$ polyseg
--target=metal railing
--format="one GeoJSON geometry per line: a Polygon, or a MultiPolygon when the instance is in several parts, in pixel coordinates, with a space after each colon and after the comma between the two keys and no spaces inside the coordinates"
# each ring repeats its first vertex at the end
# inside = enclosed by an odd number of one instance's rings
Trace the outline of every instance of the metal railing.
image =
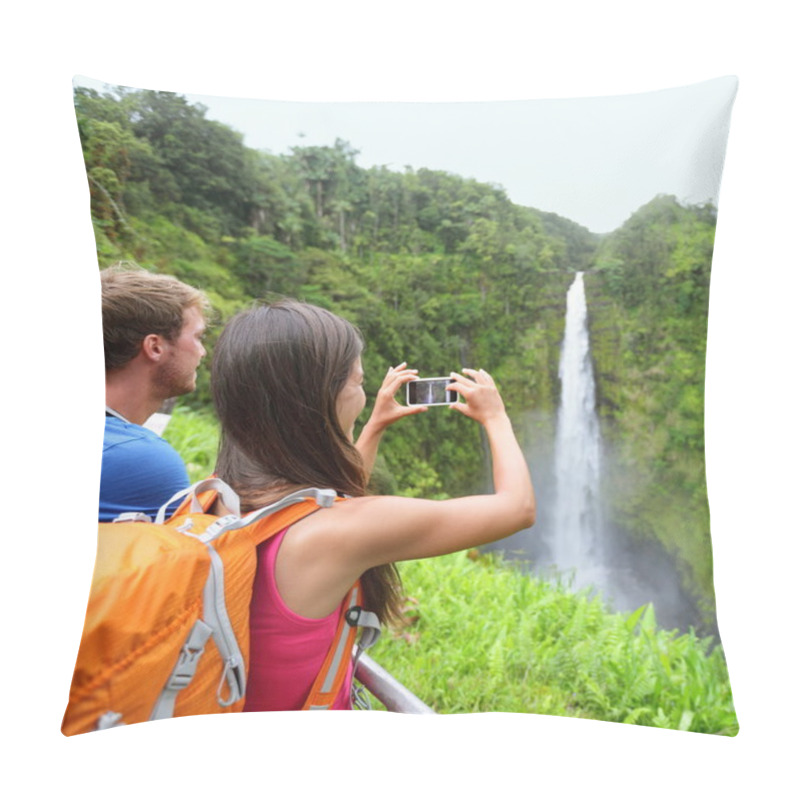
{"type": "Polygon", "coordinates": [[[369,692],[385,706],[388,711],[415,714],[435,714],[436,712],[416,696],[412,692],[366,654],[362,654],[356,666],[355,677],[369,692]]]}

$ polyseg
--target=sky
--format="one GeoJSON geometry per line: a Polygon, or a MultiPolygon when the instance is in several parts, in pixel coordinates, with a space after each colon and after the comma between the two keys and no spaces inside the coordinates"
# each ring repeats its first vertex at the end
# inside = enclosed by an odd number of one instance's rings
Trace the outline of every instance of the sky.
{"type": "MultiPolygon", "coordinates": [[[[204,95],[182,92],[188,101],[206,106],[206,116],[226,124],[243,134],[245,146],[277,154],[288,153],[293,146],[332,145],[338,137],[349,142],[359,153],[355,162],[364,167],[384,165],[398,172],[408,167],[443,170],[503,187],[514,203],[565,216],[596,233],[610,232],[657,194],[672,194],[685,203],[717,202],[731,106],[738,82],[730,75],[687,86],[619,96],[496,102],[405,103],[377,102],[303,102],[204,95]]],[[[76,76],[76,83],[102,90],[106,85],[91,76],[76,76]]]]}
{"type": "MultiPolygon", "coordinates": [[[[382,798],[588,796],[657,800],[719,796],[784,797],[796,786],[797,647],[793,624],[800,545],[796,498],[798,477],[797,365],[799,273],[796,239],[798,167],[795,78],[800,72],[790,5],[781,0],[736,5],[726,0],[672,0],[668,5],[626,0],[521,4],[518,0],[405,0],[402,6],[365,0],[276,3],[229,0],[205,14],[184,3],[142,0],[133,8],[97,0],[58,2],[9,5],[0,57],[6,77],[2,137],[4,309],[0,318],[7,422],[3,442],[7,522],[4,543],[5,579],[0,584],[9,654],[0,664],[7,691],[3,784],[32,796],[54,796],[73,784],[87,797],[139,798],[185,792],[188,773],[193,797],[212,798],[235,791],[314,797],[347,788],[377,792],[382,798]],[[735,739],[533,714],[472,714],[430,717],[385,714],[245,715],[151,723],[65,740],[59,730],[84,617],[96,548],[95,526],[102,436],[103,368],[96,251],[72,97],[72,76],[90,75],[110,83],[219,96],[267,97],[284,102],[473,102],[625,95],[687,86],[725,75],[740,76],[723,175],[712,271],[705,401],[706,460],[718,619],[742,731],[735,739]]],[[[585,219],[599,231],[627,213],[632,200],[609,221],[585,219]]]]}

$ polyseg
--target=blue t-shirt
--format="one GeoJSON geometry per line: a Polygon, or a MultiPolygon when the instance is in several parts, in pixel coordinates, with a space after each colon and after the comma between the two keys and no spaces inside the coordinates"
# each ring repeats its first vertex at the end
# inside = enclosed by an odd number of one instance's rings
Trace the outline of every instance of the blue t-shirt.
{"type": "Polygon", "coordinates": [[[189,486],[189,480],[185,465],[177,452],[162,438],[148,429],[107,414],[105,424],[100,485],[99,522],[111,521],[123,512],[142,512],[153,518],[163,504],[177,492],[189,486]]]}

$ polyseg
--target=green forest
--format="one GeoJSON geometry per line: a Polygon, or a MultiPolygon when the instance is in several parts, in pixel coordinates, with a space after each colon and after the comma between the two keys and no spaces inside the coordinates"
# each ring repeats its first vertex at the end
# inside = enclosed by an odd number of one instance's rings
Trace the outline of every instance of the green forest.
{"type": "MultiPolygon", "coordinates": [[[[699,627],[715,630],[711,555],[704,465],[703,400],[707,304],[716,215],[713,205],[689,206],[670,196],[656,196],[615,231],[602,236],[556,214],[513,204],[502,187],[429,168],[394,170],[358,166],[358,143],[338,139],[328,146],[299,146],[282,155],[249,149],[238,132],[205,116],[205,109],[169,92],[76,88],[75,101],[78,130],[85,160],[99,267],[123,260],[173,275],[205,291],[215,310],[207,350],[227,317],[256,300],[290,296],[324,306],[356,323],[365,336],[366,395],[373,397],[388,366],[405,360],[423,375],[439,375],[466,366],[483,367],[494,375],[525,445],[550,434],[559,396],[558,365],[567,291],[576,271],[585,271],[598,404],[605,442],[613,452],[615,468],[606,475],[615,523],[635,539],[659,543],[676,563],[685,589],[700,608],[699,627]],[[527,424],[532,409],[540,423],[527,424]]],[[[405,419],[387,431],[373,479],[375,491],[436,498],[487,490],[486,451],[479,425],[445,411],[405,419]]],[[[174,425],[198,478],[213,465],[215,441],[206,359],[196,393],[183,398],[174,425]]]]}

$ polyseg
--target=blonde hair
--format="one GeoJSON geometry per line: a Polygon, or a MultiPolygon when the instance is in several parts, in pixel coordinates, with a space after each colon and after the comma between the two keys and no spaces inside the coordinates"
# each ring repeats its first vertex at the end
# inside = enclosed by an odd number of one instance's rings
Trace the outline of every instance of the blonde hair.
{"type": "Polygon", "coordinates": [[[132,262],[119,262],[100,272],[101,288],[103,335],[106,371],[120,368],[135,357],[144,338],[151,334],[158,334],[172,341],[179,335],[184,323],[184,310],[194,306],[205,316],[210,306],[204,293],[183,283],[173,276],[149,272],[132,262]]]}

